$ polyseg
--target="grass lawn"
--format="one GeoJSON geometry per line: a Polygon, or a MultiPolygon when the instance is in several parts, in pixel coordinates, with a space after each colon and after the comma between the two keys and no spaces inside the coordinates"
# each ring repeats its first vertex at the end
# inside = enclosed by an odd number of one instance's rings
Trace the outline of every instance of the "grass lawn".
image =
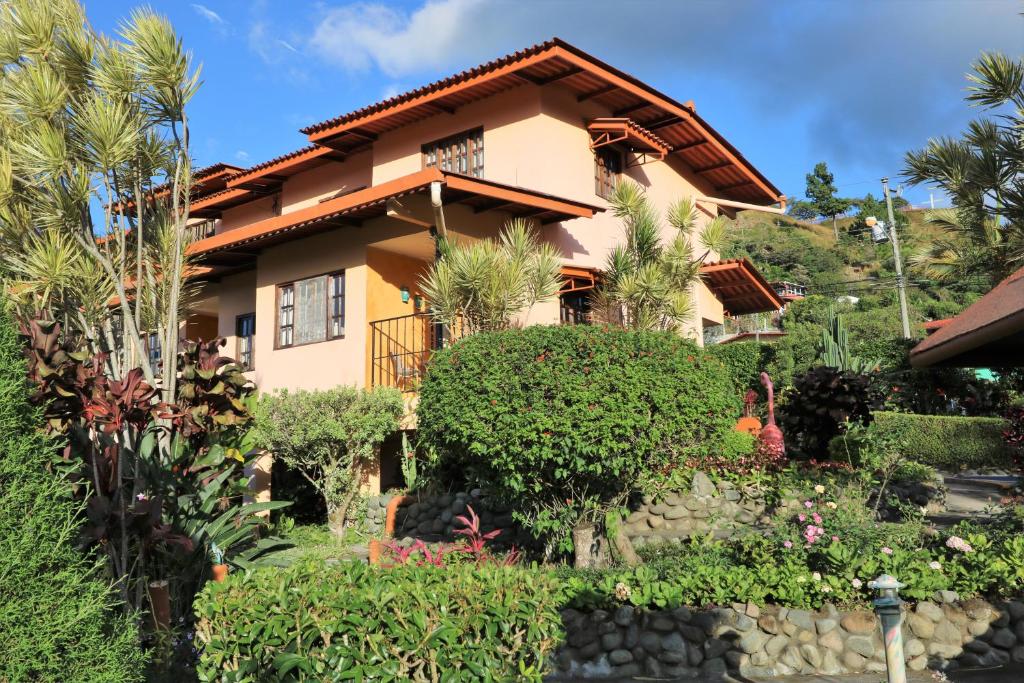
{"type": "Polygon", "coordinates": [[[326,525],[309,525],[305,526],[296,526],[286,538],[295,546],[279,553],[275,559],[284,565],[306,560],[345,560],[357,557],[365,557],[365,547],[366,539],[364,535],[352,529],[347,529],[344,537],[339,537],[331,532],[326,525]]]}

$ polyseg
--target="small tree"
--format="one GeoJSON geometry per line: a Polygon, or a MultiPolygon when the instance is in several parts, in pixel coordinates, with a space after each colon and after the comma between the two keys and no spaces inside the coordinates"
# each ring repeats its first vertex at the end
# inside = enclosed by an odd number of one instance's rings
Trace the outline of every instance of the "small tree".
{"type": "Polygon", "coordinates": [[[559,255],[552,245],[538,241],[535,226],[523,219],[513,219],[504,226],[497,241],[486,239],[468,243],[449,243],[441,241],[442,256],[424,277],[421,286],[438,321],[451,326],[457,325],[460,318],[468,333],[509,328],[518,314],[557,294],[561,283],[559,255]]]}
{"type": "Polygon", "coordinates": [[[838,240],[837,216],[846,212],[851,204],[849,200],[837,197],[833,174],[828,169],[826,162],[820,162],[814,166],[813,172],[806,175],[806,188],[805,193],[817,215],[831,218],[833,230],[836,238],[838,240]]]}
{"type": "Polygon", "coordinates": [[[677,232],[668,244],[661,243],[662,225],[658,212],[639,185],[629,180],[617,183],[610,201],[614,215],[623,221],[625,240],[609,253],[603,285],[596,291],[594,310],[598,321],[620,324],[629,329],[678,331],[693,315],[692,289],[699,280],[701,266],[710,255],[722,249],[728,219],[717,217],[705,224],[698,237],[698,243],[704,251],[698,256],[694,246],[692,234],[698,218],[696,206],[690,198],[681,199],[668,208],[666,219],[677,232]]]}
{"type": "Polygon", "coordinates": [[[400,392],[394,388],[358,389],[351,386],[322,391],[281,391],[261,397],[256,410],[254,439],[257,446],[265,449],[302,474],[324,498],[327,508],[329,525],[334,534],[343,534],[351,503],[359,487],[359,476],[364,466],[378,456],[381,443],[399,429],[404,409],[404,403],[400,392]]]}

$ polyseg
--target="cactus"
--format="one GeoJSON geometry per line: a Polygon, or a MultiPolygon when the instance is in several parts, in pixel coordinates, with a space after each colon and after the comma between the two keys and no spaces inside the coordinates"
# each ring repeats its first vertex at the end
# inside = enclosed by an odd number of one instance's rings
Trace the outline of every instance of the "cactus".
{"type": "Polygon", "coordinates": [[[826,329],[822,330],[822,337],[818,352],[818,361],[823,365],[840,370],[861,374],[866,374],[875,370],[878,366],[878,362],[863,359],[850,353],[848,332],[842,315],[830,308],[828,321],[826,329]]]}

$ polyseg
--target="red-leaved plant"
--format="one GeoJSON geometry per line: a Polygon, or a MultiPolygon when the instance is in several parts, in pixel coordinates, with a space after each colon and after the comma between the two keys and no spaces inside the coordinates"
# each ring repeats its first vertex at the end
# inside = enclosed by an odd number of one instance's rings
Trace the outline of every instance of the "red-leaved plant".
{"type": "Polygon", "coordinates": [[[454,553],[470,556],[476,565],[492,564],[510,566],[517,564],[521,555],[520,551],[514,547],[502,557],[495,556],[487,547],[487,543],[501,535],[503,529],[496,529],[485,533],[480,530],[480,519],[471,506],[467,506],[468,514],[454,518],[464,526],[452,532],[464,537],[458,544],[444,543],[440,544],[432,551],[422,539],[418,539],[408,547],[402,547],[395,540],[383,545],[391,554],[395,564],[406,564],[418,553],[421,557],[415,561],[418,566],[430,565],[443,568],[446,564],[445,557],[454,553]]]}

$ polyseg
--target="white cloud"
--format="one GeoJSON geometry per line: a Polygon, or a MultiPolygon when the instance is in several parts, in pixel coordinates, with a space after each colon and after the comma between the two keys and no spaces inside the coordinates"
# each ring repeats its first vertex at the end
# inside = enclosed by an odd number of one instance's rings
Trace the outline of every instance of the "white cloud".
{"type": "Polygon", "coordinates": [[[246,162],[250,159],[250,155],[247,151],[243,150],[237,150],[234,155],[236,160],[242,162],[246,162]]]}
{"type": "Polygon", "coordinates": [[[255,21],[250,27],[248,35],[248,45],[266,64],[277,64],[281,62],[288,56],[284,53],[298,54],[299,50],[287,41],[272,35],[265,21],[255,21]]]}
{"type": "Polygon", "coordinates": [[[470,28],[478,25],[473,16],[484,4],[483,0],[430,0],[410,15],[384,4],[362,2],[327,10],[314,31],[310,43],[315,52],[326,60],[340,65],[350,71],[364,71],[375,65],[392,77],[420,71],[444,67],[462,56],[463,41],[474,32],[470,28]]]}
{"type": "Polygon", "coordinates": [[[219,25],[222,25],[226,23],[224,19],[216,12],[201,4],[193,3],[190,5],[199,15],[211,23],[219,25]]]}

